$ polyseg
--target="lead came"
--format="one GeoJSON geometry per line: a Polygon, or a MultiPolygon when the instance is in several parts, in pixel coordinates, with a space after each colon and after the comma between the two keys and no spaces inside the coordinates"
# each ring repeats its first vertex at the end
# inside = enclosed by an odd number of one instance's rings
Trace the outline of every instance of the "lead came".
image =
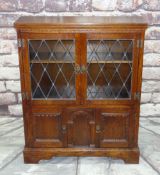
{"type": "Polygon", "coordinates": [[[88,99],[97,99],[112,98],[116,99],[125,98],[130,98],[131,96],[131,88],[132,66],[132,60],[133,44],[133,40],[126,40],[118,39],[116,40],[88,40],[87,49],[87,81],[88,79],[87,95],[88,99]],[[124,70],[125,68],[126,72],[124,73],[123,69],[124,70]]]}
{"type": "Polygon", "coordinates": [[[75,73],[77,73],[77,70],[74,70],[75,65],[74,62],[74,55],[75,45],[74,40],[62,40],[58,39],[60,40],[29,40],[29,44],[30,66],[31,75],[32,91],[32,98],[34,99],[39,98],[37,99],[43,98],[47,100],[49,98],[75,98],[75,73]],[[36,73],[39,72],[39,74],[36,73]]]}

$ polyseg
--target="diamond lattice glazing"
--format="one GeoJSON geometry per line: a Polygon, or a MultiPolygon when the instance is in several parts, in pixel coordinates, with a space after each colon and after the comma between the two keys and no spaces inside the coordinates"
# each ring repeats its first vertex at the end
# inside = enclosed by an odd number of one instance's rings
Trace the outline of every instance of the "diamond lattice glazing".
{"type": "Polygon", "coordinates": [[[88,82],[87,91],[87,98],[90,99],[95,99],[112,98],[116,99],[123,98],[130,98],[131,92],[131,87],[132,65],[132,56],[133,44],[133,40],[122,40],[116,39],[118,40],[88,40],[87,49],[87,78],[88,82]]]}
{"type": "Polygon", "coordinates": [[[75,80],[74,59],[74,55],[75,47],[74,40],[29,40],[29,45],[30,67],[31,78],[32,92],[32,97],[33,99],[40,98],[46,99],[51,98],[75,98],[75,80]]]}

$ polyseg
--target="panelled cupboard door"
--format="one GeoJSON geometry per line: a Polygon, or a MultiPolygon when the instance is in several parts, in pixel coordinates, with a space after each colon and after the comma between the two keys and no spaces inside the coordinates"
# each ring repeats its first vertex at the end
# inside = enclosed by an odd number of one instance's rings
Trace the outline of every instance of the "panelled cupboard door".
{"type": "Polygon", "coordinates": [[[67,108],[63,111],[64,123],[66,123],[67,133],[67,141],[68,147],[95,147],[95,112],[93,109],[79,108],[67,108]]]}
{"type": "Polygon", "coordinates": [[[81,97],[80,91],[80,87],[77,85],[80,80],[80,74],[78,74],[78,66],[80,63],[79,53],[81,49],[79,40],[80,40],[79,34],[35,34],[25,34],[21,36],[24,40],[24,62],[25,88],[26,92],[25,93],[30,104],[36,104],[34,105],[45,104],[72,104],[79,103],[80,95],[81,97]]]}
{"type": "Polygon", "coordinates": [[[118,103],[124,101],[129,102],[133,101],[136,91],[137,78],[139,53],[138,37],[139,36],[135,34],[119,33],[112,34],[87,34],[86,43],[87,52],[86,59],[84,66],[86,69],[86,77],[85,92],[84,90],[85,96],[85,103],[94,104],[103,104],[114,101],[118,103]]]}
{"type": "Polygon", "coordinates": [[[135,127],[133,111],[132,110],[122,109],[120,110],[115,108],[109,109],[105,108],[107,109],[97,109],[96,112],[96,136],[98,148],[99,147],[103,148],[108,147],[129,147],[133,145],[134,140],[133,136],[135,127]]]}
{"type": "Polygon", "coordinates": [[[33,133],[32,137],[33,141],[32,146],[35,147],[57,147],[57,148],[61,147],[65,147],[65,141],[66,133],[64,129],[63,118],[62,120],[62,115],[61,111],[55,110],[48,110],[48,113],[47,110],[37,110],[37,111],[32,113],[33,127],[33,133]]]}

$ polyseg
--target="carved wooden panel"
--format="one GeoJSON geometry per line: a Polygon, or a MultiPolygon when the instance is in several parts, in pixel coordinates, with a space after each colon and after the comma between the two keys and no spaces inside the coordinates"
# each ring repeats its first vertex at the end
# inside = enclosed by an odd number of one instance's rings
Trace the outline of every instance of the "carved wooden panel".
{"type": "Polygon", "coordinates": [[[33,114],[34,120],[34,136],[35,140],[34,145],[36,147],[63,147],[63,141],[62,124],[62,118],[61,113],[57,112],[58,113],[48,113],[42,112],[44,113],[35,113],[33,114]]]}
{"type": "Polygon", "coordinates": [[[132,115],[128,112],[114,112],[114,109],[113,112],[106,112],[108,111],[97,113],[96,120],[96,132],[99,142],[99,146],[102,147],[117,147],[117,145],[120,147],[127,147],[129,143],[129,123],[130,115],[132,115]]]}
{"type": "Polygon", "coordinates": [[[69,109],[65,110],[64,114],[65,120],[67,124],[68,142],[68,147],[95,147],[95,118],[94,111],[91,109],[81,109],[75,108],[77,109],[69,109]]]}

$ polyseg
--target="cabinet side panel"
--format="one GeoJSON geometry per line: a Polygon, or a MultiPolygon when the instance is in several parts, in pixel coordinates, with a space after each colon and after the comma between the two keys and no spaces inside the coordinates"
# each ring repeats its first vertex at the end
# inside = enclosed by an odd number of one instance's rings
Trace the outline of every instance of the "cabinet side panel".
{"type": "Polygon", "coordinates": [[[140,96],[138,100],[137,99],[136,108],[135,123],[134,138],[134,145],[137,146],[138,146],[138,139],[139,125],[140,109],[141,92],[142,82],[142,76],[143,66],[143,62],[144,46],[145,30],[141,31],[141,33],[139,33],[138,37],[141,42],[141,47],[139,47],[138,58],[138,71],[137,69],[138,74],[137,81],[138,79],[137,84],[137,92],[139,92],[140,96]]]}

